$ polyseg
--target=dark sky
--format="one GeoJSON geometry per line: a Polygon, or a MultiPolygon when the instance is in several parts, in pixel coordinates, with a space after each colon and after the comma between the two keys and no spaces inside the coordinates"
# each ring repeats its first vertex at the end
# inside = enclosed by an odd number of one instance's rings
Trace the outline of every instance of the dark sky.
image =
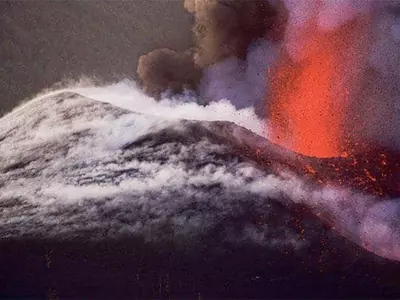
{"type": "Polygon", "coordinates": [[[183,50],[191,46],[191,29],[192,15],[184,10],[182,1],[174,0],[85,1],[28,0],[24,1],[0,1],[0,115],[9,110],[22,100],[64,79],[77,79],[82,75],[94,76],[104,80],[112,80],[125,77],[135,78],[138,58],[143,54],[160,47],[169,47],[176,50],[183,50]]]}

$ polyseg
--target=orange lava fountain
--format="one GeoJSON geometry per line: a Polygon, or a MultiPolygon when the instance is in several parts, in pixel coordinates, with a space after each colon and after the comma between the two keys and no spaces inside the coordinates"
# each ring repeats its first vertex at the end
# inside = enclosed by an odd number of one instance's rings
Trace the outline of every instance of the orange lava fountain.
{"type": "Polygon", "coordinates": [[[343,155],[346,150],[344,138],[345,132],[345,117],[347,112],[350,93],[358,83],[359,72],[366,56],[362,54],[365,34],[364,33],[369,24],[368,20],[358,19],[334,31],[328,32],[319,30],[314,20],[299,30],[304,38],[301,42],[302,46],[297,49],[296,61],[292,60],[287,54],[283,54],[279,64],[273,72],[269,110],[272,141],[296,152],[315,157],[333,157],[343,155]]]}

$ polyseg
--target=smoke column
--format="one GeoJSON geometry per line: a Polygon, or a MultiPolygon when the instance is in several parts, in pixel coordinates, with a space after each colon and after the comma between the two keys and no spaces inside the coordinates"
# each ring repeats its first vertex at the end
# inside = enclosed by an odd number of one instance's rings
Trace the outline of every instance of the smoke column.
{"type": "Polygon", "coordinates": [[[177,52],[171,49],[158,49],[142,56],[139,60],[138,73],[142,82],[142,86],[146,93],[159,99],[166,90],[170,94],[178,94],[188,89],[195,91],[202,99],[201,103],[206,104],[223,100],[229,100],[236,108],[255,107],[259,116],[264,116],[265,112],[263,100],[266,92],[267,69],[275,59],[275,54],[278,43],[281,39],[286,18],[284,16],[282,5],[272,4],[268,1],[226,0],[184,0],[184,6],[194,17],[193,33],[194,47],[183,53],[177,52]]]}
{"type": "Polygon", "coordinates": [[[195,24],[193,29],[196,45],[196,50],[194,58],[196,65],[203,68],[229,57],[236,57],[243,60],[247,54],[248,46],[255,40],[259,38],[263,38],[271,40],[279,40],[281,35],[281,29],[280,25],[282,22],[279,18],[277,8],[271,5],[269,1],[255,1],[235,0],[231,1],[223,0],[185,0],[185,8],[195,16],[195,24]]]}
{"type": "Polygon", "coordinates": [[[176,94],[182,92],[186,89],[195,89],[201,75],[200,69],[195,66],[193,59],[193,54],[191,50],[186,51],[182,53],[177,52],[170,49],[165,48],[155,50],[145,55],[141,56],[138,62],[138,67],[137,72],[141,79],[145,92],[150,95],[158,97],[166,91],[176,94]]]}

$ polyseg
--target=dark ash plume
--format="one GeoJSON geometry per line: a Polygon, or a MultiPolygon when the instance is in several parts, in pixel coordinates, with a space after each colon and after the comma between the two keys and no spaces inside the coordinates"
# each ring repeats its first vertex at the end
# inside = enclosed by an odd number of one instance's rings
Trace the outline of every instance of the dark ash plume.
{"type": "MultiPolygon", "coordinates": [[[[266,0],[253,1],[243,0],[185,0],[184,5],[187,10],[194,15],[193,33],[195,42],[194,49],[181,53],[168,49],[159,49],[142,56],[139,60],[138,73],[143,85],[144,91],[154,97],[158,97],[167,90],[171,93],[179,93],[188,88],[198,90],[204,69],[227,58],[245,60],[248,54],[249,46],[258,39],[279,40],[282,36],[285,20],[277,13],[282,11],[280,4],[272,5],[266,0]]],[[[209,99],[212,101],[221,99],[209,99]]]]}
{"type": "Polygon", "coordinates": [[[225,58],[233,56],[243,60],[246,56],[247,50],[251,42],[259,38],[263,38],[276,40],[280,38],[282,34],[282,26],[285,23],[279,20],[277,7],[272,6],[268,1],[228,0],[185,0],[185,8],[195,16],[195,23],[193,31],[196,41],[196,46],[195,61],[197,65],[203,68],[225,58]]]}
{"type": "Polygon", "coordinates": [[[193,55],[191,50],[180,53],[170,49],[163,48],[155,50],[139,58],[137,71],[142,81],[143,86],[146,93],[155,97],[159,97],[164,92],[168,90],[173,93],[179,93],[186,89],[194,89],[201,76],[201,70],[196,67],[192,59],[193,55]]]}

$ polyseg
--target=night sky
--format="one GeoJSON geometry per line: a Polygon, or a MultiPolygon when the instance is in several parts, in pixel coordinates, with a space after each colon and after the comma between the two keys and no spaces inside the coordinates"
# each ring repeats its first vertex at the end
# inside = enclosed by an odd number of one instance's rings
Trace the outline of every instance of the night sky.
{"type": "Polygon", "coordinates": [[[0,1],[0,96],[0,116],[9,110],[22,100],[50,87],[63,79],[76,80],[85,75],[107,81],[128,78],[136,79],[137,59],[143,54],[160,47],[168,47],[178,51],[187,49],[191,44],[191,30],[192,15],[185,11],[181,2],[177,0],[167,1],[150,0],[120,1],[0,1]]]}

